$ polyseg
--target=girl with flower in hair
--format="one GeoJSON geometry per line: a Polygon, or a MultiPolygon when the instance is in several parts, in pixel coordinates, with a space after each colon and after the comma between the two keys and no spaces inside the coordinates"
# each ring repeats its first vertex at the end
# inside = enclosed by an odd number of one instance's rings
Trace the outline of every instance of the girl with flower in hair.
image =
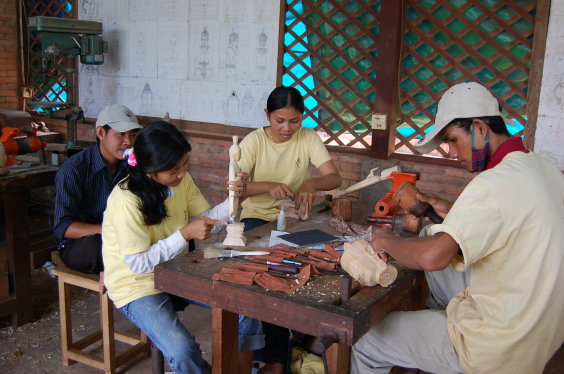
{"type": "MultiPolygon", "coordinates": [[[[179,320],[176,311],[179,305],[184,306],[192,302],[155,290],[153,271],[156,265],[185,253],[190,239],[203,240],[209,238],[212,233],[222,228],[228,218],[228,205],[227,200],[211,209],[206,200],[187,171],[191,146],[175,126],[165,121],[156,121],[139,131],[133,153],[128,155],[128,175],[114,189],[109,196],[102,227],[103,258],[106,271],[105,282],[109,296],[120,311],[145,332],[167,359],[175,373],[210,373],[210,366],[203,358],[199,346],[194,337],[179,320]]],[[[262,348],[264,344],[260,323],[241,316],[239,350],[246,351],[262,348]]],[[[246,174],[241,173],[242,181],[231,183],[229,188],[240,195],[245,189],[246,174]]]]}

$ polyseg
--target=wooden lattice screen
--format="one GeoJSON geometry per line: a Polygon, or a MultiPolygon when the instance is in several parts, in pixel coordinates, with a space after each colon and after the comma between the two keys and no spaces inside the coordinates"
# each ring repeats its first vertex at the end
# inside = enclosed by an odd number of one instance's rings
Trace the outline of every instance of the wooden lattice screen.
{"type": "Polygon", "coordinates": [[[370,120],[373,109],[375,89],[377,49],[376,39],[379,33],[380,1],[341,1],[337,0],[313,1],[287,0],[286,5],[286,12],[284,61],[283,84],[297,87],[304,96],[307,106],[305,123],[317,130],[326,144],[365,148],[371,148],[371,131],[370,120]],[[314,84],[307,84],[308,79],[314,84]]]}
{"type": "MultiPolygon", "coordinates": [[[[499,100],[510,132],[520,137],[527,119],[526,104],[535,16],[536,0],[504,1],[491,0],[471,1],[454,0],[446,1],[419,0],[415,1],[406,1],[400,73],[400,91],[401,121],[395,133],[395,151],[411,153],[415,152],[412,144],[426,132],[430,131],[438,102],[442,92],[453,84],[465,81],[476,81],[488,87],[499,100]]],[[[434,152],[446,156],[445,150],[440,147],[434,152]]]]}
{"type": "MultiPolygon", "coordinates": [[[[526,105],[536,7],[536,0],[379,0],[375,1],[363,0],[285,0],[285,36],[282,77],[282,83],[296,87],[305,95],[307,108],[305,126],[316,128],[326,144],[368,149],[384,158],[389,152],[415,154],[412,144],[430,130],[441,93],[451,85],[465,81],[477,81],[490,88],[500,101],[511,134],[521,135],[527,120],[526,105]],[[371,130],[370,119],[374,112],[387,114],[390,131],[371,130]]],[[[433,154],[447,156],[446,152],[440,147],[433,154]]]]}
{"type": "MultiPolygon", "coordinates": [[[[44,58],[40,57],[41,47],[41,42],[36,32],[29,32],[29,47],[30,49],[28,65],[28,74],[26,85],[33,87],[34,95],[32,101],[39,102],[67,102],[67,75],[65,70],[68,66],[63,55],[47,57],[44,58]]],[[[75,18],[74,1],[62,0],[28,0],[26,3],[26,17],[40,16],[44,16],[64,18],[75,18]]]]}

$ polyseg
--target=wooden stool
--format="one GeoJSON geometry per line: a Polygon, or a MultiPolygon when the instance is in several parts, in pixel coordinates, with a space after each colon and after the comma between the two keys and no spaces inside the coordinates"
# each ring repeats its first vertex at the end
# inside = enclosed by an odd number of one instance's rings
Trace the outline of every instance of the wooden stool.
{"type": "Polygon", "coordinates": [[[99,275],[82,273],[66,267],[60,258],[57,251],[51,253],[52,261],[56,266],[52,272],[58,276],[59,300],[61,330],[62,356],[64,365],[69,366],[75,361],[103,370],[107,373],[115,374],[117,367],[129,366],[150,354],[150,343],[146,335],[142,331],[139,338],[124,332],[114,331],[113,304],[106,293],[100,295],[100,317],[101,329],[75,342],[74,343],[72,337],[71,302],[71,286],[82,287],[99,293],[99,275]],[[82,350],[101,340],[103,347],[103,354],[101,358],[82,350]],[[115,339],[132,346],[116,356],[115,345],[115,339]]]}

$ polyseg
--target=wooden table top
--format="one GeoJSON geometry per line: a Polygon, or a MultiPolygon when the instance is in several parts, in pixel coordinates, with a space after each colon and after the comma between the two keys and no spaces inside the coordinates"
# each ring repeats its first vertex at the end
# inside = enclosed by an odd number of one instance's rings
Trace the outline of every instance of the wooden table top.
{"type": "MultiPolygon", "coordinates": [[[[159,265],[155,269],[155,284],[157,289],[233,312],[282,326],[315,336],[331,334],[337,336],[340,344],[352,345],[373,325],[391,311],[395,310],[416,308],[422,299],[421,290],[423,279],[422,273],[406,269],[397,263],[393,263],[398,269],[398,278],[389,288],[378,286],[361,288],[346,301],[341,303],[341,275],[325,274],[312,277],[306,285],[291,294],[267,290],[255,284],[250,286],[211,280],[212,276],[224,267],[234,264],[238,259],[203,259],[203,251],[197,251],[159,265]]],[[[339,234],[329,226],[330,212],[312,214],[310,220],[287,219],[286,231],[294,232],[317,228],[331,234],[339,234]]],[[[248,245],[243,249],[267,248],[271,230],[275,229],[275,221],[245,233],[248,245]]],[[[353,209],[353,215],[357,221],[364,220],[365,209],[353,209]]]]}

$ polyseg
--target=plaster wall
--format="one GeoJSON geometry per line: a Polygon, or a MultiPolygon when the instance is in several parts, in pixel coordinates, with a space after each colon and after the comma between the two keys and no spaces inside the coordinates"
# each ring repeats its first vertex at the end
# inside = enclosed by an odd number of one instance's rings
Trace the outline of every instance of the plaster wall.
{"type": "Polygon", "coordinates": [[[564,0],[552,0],[551,5],[544,65],[537,124],[535,135],[534,151],[557,164],[560,169],[564,171],[564,0]]]}

